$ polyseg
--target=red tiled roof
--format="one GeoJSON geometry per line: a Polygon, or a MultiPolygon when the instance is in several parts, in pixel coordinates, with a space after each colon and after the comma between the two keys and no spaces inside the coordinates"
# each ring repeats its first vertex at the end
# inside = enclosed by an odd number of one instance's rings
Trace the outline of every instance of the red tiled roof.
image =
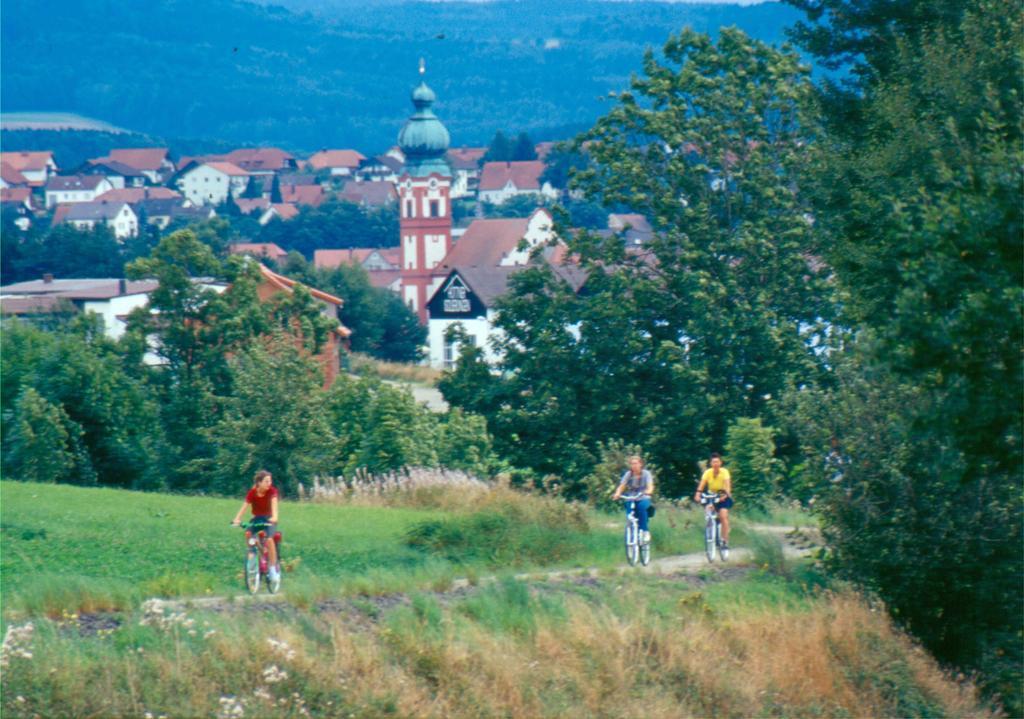
{"type": "Polygon", "coordinates": [[[276,260],[286,257],[287,253],[275,243],[237,243],[229,245],[229,253],[234,254],[247,254],[259,257],[265,257],[276,260]]]}
{"type": "Polygon", "coordinates": [[[401,259],[401,247],[393,247],[391,248],[385,248],[379,249],[381,256],[389,263],[397,266],[400,265],[401,259]]]}
{"type": "Polygon", "coordinates": [[[397,193],[393,183],[385,181],[372,181],[362,182],[350,181],[345,183],[339,195],[340,199],[358,204],[380,207],[397,200],[397,193]]]}
{"type": "Polygon", "coordinates": [[[164,161],[167,157],[168,148],[131,148],[129,149],[112,149],[106,158],[98,158],[95,162],[107,160],[118,162],[140,171],[153,171],[160,170],[164,161]]]}
{"type": "Polygon", "coordinates": [[[220,159],[233,163],[244,169],[252,171],[254,170],[273,171],[288,169],[294,161],[294,156],[277,148],[248,148],[246,149],[238,149],[224,155],[220,159]]]}
{"type": "Polygon", "coordinates": [[[135,203],[150,199],[175,199],[182,198],[181,194],[167,187],[156,186],[150,187],[115,188],[96,197],[96,201],[135,203]]]}
{"type": "Polygon", "coordinates": [[[373,248],[352,248],[350,249],[323,249],[314,251],[314,266],[317,268],[334,268],[344,264],[361,264],[369,255],[375,251],[373,248]]]}
{"type": "Polygon", "coordinates": [[[540,190],[540,184],[539,179],[545,168],[544,162],[539,161],[523,161],[519,162],[488,162],[483,166],[478,190],[485,191],[502,190],[510,180],[518,190],[540,190]]]}
{"type": "Polygon", "coordinates": [[[314,154],[309,158],[308,162],[311,167],[316,170],[320,170],[328,168],[343,167],[353,169],[357,168],[366,157],[357,151],[353,150],[323,150],[314,154]]]}
{"type": "Polygon", "coordinates": [[[450,148],[447,154],[460,160],[476,163],[486,154],[487,147],[461,147],[459,148],[450,148]]]}
{"type": "Polygon", "coordinates": [[[544,160],[554,147],[556,143],[554,142],[538,142],[534,147],[538,160],[544,160]]]}
{"type": "Polygon", "coordinates": [[[367,273],[371,285],[378,288],[385,289],[389,289],[401,276],[401,270],[370,270],[367,273]]]}
{"type": "Polygon", "coordinates": [[[52,161],[52,151],[39,151],[37,152],[4,152],[0,153],[0,163],[7,163],[14,169],[20,172],[29,171],[44,171],[52,161]]]}
{"type": "MultiPolygon", "coordinates": [[[[297,283],[296,281],[274,272],[260,263],[260,271],[265,280],[273,286],[284,291],[291,292],[297,283]]],[[[310,293],[314,298],[339,306],[343,305],[343,300],[335,296],[312,287],[306,286],[310,293]]],[[[336,332],[343,337],[347,337],[351,335],[351,330],[340,324],[336,332]]]]}
{"type": "Polygon", "coordinates": [[[259,198],[238,198],[234,201],[243,214],[248,214],[257,210],[263,211],[270,207],[269,199],[262,197],[259,198]]]}
{"type": "Polygon", "coordinates": [[[294,204],[286,203],[272,203],[269,209],[272,209],[282,221],[290,220],[299,214],[299,210],[294,204]]]}
{"type": "Polygon", "coordinates": [[[454,245],[442,262],[442,266],[455,268],[476,266],[481,267],[493,267],[498,266],[503,256],[514,250],[527,231],[530,218],[512,218],[508,219],[475,219],[454,245]]]}
{"type": "Polygon", "coordinates": [[[281,185],[280,189],[283,202],[298,205],[304,205],[317,206],[321,204],[325,198],[322,185],[281,185]]]}
{"type": "Polygon", "coordinates": [[[624,230],[628,224],[633,229],[642,232],[652,232],[652,228],[645,216],[635,213],[611,213],[608,217],[608,228],[617,231],[624,230]]]}
{"type": "Polygon", "coordinates": [[[32,192],[31,188],[24,187],[18,188],[0,188],[0,202],[10,202],[23,203],[27,200],[31,201],[32,192]]]}
{"type": "Polygon", "coordinates": [[[52,220],[52,225],[57,225],[65,221],[69,212],[73,206],[73,204],[57,204],[52,220]]]}
{"type": "Polygon", "coordinates": [[[247,171],[230,162],[218,161],[211,161],[204,164],[218,171],[231,176],[246,176],[250,174],[247,171]]]}
{"type": "Polygon", "coordinates": [[[73,175],[71,176],[54,176],[49,179],[45,186],[47,192],[62,191],[94,190],[103,182],[107,181],[107,178],[102,175],[73,175]]]}
{"type": "Polygon", "coordinates": [[[21,172],[8,162],[5,161],[0,164],[0,178],[10,185],[25,185],[30,184],[28,180],[21,172]]]}

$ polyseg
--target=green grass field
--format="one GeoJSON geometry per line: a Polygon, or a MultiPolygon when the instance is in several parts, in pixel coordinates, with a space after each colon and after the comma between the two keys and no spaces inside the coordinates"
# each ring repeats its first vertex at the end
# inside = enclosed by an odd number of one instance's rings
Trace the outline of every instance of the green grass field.
{"type": "MultiPolygon", "coordinates": [[[[0,569],[5,610],[33,613],[132,606],[145,598],[237,593],[241,591],[242,531],[229,525],[242,500],[184,496],[0,481],[0,520],[3,546],[0,569]]],[[[280,525],[284,535],[285,592],[304,599],[327,594],[378,593],[444,585],[456,577],[492,574],[507,570],[527,571],[549,567],[609,567],[622,563],[620,514],[586,513],[586,528],[539,529],[515,538],[519,543],[504,551],[506,539],[492,537],[494,545],[490,551],[471,534],[508,530],[491,524],[492,515],[397,507],[373,507],[282,501],[280,525]],[[434,551],[410,547],[404,540],[407,531],[426,522],[448,522],[467,534],[465,550],[434,551]]],[[[652,523],[655,556],[701,551],[699,511],[664,507],[652,523]]],[[[738,520],[734,543],[743,541],[742,525],[738,520]]]]}

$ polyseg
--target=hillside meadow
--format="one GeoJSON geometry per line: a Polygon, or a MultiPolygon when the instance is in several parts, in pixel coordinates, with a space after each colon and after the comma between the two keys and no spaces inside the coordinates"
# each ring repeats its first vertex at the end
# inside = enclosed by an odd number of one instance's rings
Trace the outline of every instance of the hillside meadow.
{"type": "MultiPolygon", "coordinates": [[[[498,488],[486,492],[452,491],[414,497],[390,507],[382,500],[323,502],[281,501],[285,593],[300,597],[444,586],[455,578],[488,574],[503,570],[529,571],[536,568],[611,567],[621,562],[621,516],[588,511],[581,506],[498,488]]],[[[120,490],[2,481],[0,487],[3,550],[0,562],[4,610],[32,613],[132,608],[148,597],[230,595],[242,591],[243,532],[229,525],[242,499],[171,495],[120,490]]],[[[701,540],[698,511],[665,506],[654,521],[655,556],[700,551],[701,540]]]]}

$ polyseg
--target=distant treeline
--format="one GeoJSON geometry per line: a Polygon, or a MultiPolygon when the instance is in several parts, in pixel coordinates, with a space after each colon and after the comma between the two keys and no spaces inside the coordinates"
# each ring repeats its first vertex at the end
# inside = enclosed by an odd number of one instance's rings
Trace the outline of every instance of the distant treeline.
{"type": "Polygon", "coordinates": [[[564,138],[589,127],[602,111],[608,91],[626,89],[630,74],[639,71],[644,48],[661,44],[668,33],[686,26],[715,33],[722,25],[737,25],[759,39],[778,44],[784,39],[783,28],[797,18],[794,10],[776,3],[747,6],[577,2],[567,3],[406,3],[388,6],[340,4],[320,18],[271,6],[225,0],[148,3],[145,7],[106,0],[92,2],[8,0],[0,33],[0,56],[5,68],[0,100],[6,111],[72,111],[155,137],[190,137],[273,144],[295,151],[346,145],[375,153],[391,145],[411,107],[408,98],[420,56],[427,59],[427,80],[438,94],[438,112],[450,130],[454,144],[485,144],[498,128],[527,129],[536,140],[564,138]]]}

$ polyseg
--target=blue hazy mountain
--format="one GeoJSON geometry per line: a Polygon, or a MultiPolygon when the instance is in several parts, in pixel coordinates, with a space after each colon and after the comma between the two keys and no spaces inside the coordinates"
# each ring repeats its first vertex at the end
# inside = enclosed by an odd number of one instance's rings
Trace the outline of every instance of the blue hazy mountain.
{"type": "Polygon", "coordinates": [[[4,0],[0,32],[0,58],[3,70],[0,104],[5,112],[74,112],[154,137],[208,138],[231,143],[275,144],[293,150],[312,150],[327,146],[353,146],[370,153],[390,146],[410,109],[409,92],[416,83],[419,57],[427,59],[427,80],[440,98],[435,108],[458,145],[486,143],[497,128],[508,132],[529,131],[535,139],[561,138],[587,127],[608,108],[607,92],[626,88],[631,73],[640,71],[644,49],[661,46],[669,34],[685,27],[715,33],[720,26],[735,25],[758,38],[778,45],[797,16],[793,9],[774,2],[747,6],[636,2],[550,1],[439,3],[411,2],[363,3],[340,0],[327,4],[290,0],[290,7],[228,0],[149,0],[143,3],[118,0],[4,0]]]}

